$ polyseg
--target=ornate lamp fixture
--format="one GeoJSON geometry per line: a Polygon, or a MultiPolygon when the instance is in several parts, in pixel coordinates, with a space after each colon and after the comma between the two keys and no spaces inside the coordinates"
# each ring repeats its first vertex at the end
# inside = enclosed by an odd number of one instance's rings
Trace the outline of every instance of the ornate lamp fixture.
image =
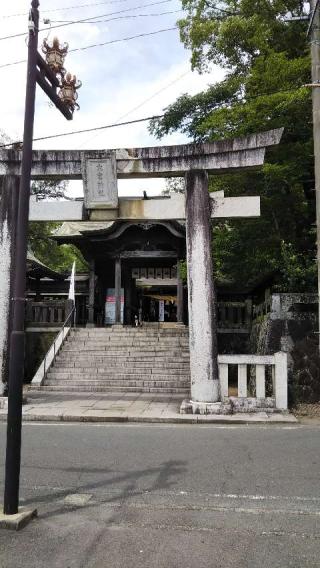
{"type": "Polygon", "coordinates": [[[58,74],[62,77],[65,75],[66,71],[63,66],[66,55],[67,54],[69,45],[66,43],[60,44],[58,37],[54,37],[51,45],[45,40],[43,41],[42,50],[45,55],[46,61],[48,65],[56,75],[58,74]]]}
{"type": "Polygon", "coordinates": [[[60,90],[58,94],[64,104],[68,106],[73,113],[75,109],[79,109],[80,108],[77,102],[78,96],[77,89],[79,89],[82,85],[81,81],[77,80],[76,76],[68,72],[65,76],[62,76],[61,81],[61,86],[60,90]]]}

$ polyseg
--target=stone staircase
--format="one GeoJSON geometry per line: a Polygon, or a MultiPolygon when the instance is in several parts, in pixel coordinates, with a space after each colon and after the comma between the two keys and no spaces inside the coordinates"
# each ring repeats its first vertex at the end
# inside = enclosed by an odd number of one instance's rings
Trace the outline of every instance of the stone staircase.
{"type": "Polygon", "coordinates": [[[183,326],[168,328],[162,327],[158,324],[147,324],[140,328],[116,326],[109,328],[80,328],[72,330],[46,377],[41,390],[68,392],[108,392],[115,391],[122,392],[172,393],[187,395],[190,389],[190,378],[188,328],[183,326]]]}

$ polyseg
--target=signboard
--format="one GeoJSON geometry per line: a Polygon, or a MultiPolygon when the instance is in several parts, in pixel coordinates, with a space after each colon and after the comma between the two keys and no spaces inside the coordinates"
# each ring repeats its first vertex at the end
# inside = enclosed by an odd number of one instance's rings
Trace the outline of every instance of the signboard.
{"type": "Polygon", "coordinates": [[[116,168],[116,162],[115,153],[111,151],[97,151],[96,155],[93,157],[91,152],[87,154],[85,153],[82,159],[82,169],[84,193],[84,202],[87,209],[118,209],[118,194],[116,168]]]}
{"type": "Polygon", "coordinates": [[[173,279],[173,280],[177,278],[177,266],[169,267],[164,268],[160,267],[138,268],[139,267],[132,268],[131,273],[131,277],[134,279],[164,279],[168,280],[173,279]]]}
{"type": "MultiPolygon", "coordinates": [[[[106,293],[105,312],[105,325],[111,325],[115,323],[115,288],[108,288],[106,293]]],[[[121,292],[121,323],[123,323],[124,309],[124,290],[122,287],[121,292]]]]}

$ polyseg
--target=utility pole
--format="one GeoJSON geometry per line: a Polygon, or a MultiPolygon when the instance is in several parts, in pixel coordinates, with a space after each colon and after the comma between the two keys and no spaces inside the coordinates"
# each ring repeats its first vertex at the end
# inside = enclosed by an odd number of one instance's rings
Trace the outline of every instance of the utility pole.
{"type": "Polygon", "coordinates": [[[4,503],[4,514],[12,515],[18,512],[21,446],[22,397],[24,366],[25,336],[24,331],[25,309],[25,292],[26,270],[28,225],[33,132],[36,88],[36,65],[38,41],[38,33],[39,15],[38,8],[39,4],[38,0],[32,0],[31,9],[29,16],[28,53],[26,94],[22,159],[18,206],[14,281],[13,286],[13,321],[10,341],[8,399],[7,436],[4,503]]]}
{"type": "Polygon", "coordinates": [[[317,263],[318,285],[318,314],[319,320],[318,331],[319,351],[320,349],[320,12],[320,4],[319,0],[311,0],[310,5],[312,9],[311,15],[311,19],[309,28],[311,40],[312,79],[312,98],[313,120],[314,157],[315,185],[316,207],[316,220],[317,242],[317,263]]]}
{"type": "Polygon", "coordinates": [[[39,0],[32,0],[29,16],[27,74],[23,143],[17,219],[16,246],[14,262],[14,274],[12,303],[13,307],[13,321],[10,339],[8,401],[7,434],[4,501],[4,515],[12,515],[18,513],[21,451],[22,399],[24,368],[25,336],[24,328],[25,316],[25,298],[28,228],[30,190],[32,159],[32,150],[36,87],[37,82],[67,119],[71,120],[75,106],[76,94],[76,78],[68,74],[64,77],[64,69],[60,73],[62,77],[61,84],[56,75],[38,52],[39,0]],[[61,87],[60,94],[56,92],[57,87],[61,87]]]}

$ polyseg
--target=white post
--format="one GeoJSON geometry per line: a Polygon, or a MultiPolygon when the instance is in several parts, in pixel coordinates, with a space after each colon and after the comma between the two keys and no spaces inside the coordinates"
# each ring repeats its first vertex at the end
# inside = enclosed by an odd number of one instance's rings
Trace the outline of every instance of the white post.
{"type": "Polygon", "coordinates": [[[202,170],[186,172],[186,233],[188,276],[189,330],[190,354],[191,396],[192,402],[202,402],[211,403],[219,401],[219,378],[217,356],[217,320],[211,248],[211,202],[208,189],[208,173],[202,170]]]}
{"type": "Polygon", "coordinates": [[[259,398],[265,398],[265,365],[257,364],[256,367],[256,397],[259,398]]]}
{"type": "Polygon", "coordinates": [[[228,397],[228,364],[219,364],[219,372],[220,386],[221,400],[223,401],[224,397],[228,397]]]}
{"type": "Polygon", "coordinates": [[[280,410],[287,410],[288,406],[288,398],[287,359],[287,353],[283,352],[278,352],[274,354],[275,364],[275,398],[276,408],[280,410]]]}
{"type": "Polygon", "coordinates": [[[247,365],[245,364],[238,364],[238,397],[247,397],[247,365]]]}

